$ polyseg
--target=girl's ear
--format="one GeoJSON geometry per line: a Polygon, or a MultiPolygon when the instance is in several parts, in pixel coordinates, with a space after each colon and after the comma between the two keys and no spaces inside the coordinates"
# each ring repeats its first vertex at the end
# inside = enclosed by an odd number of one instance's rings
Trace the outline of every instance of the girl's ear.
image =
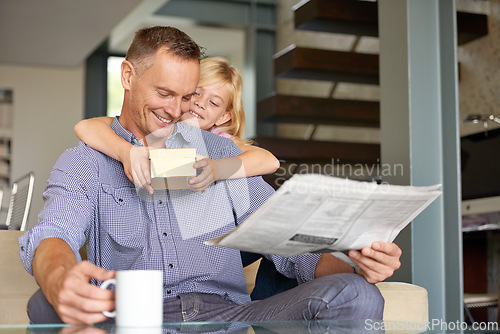
{"type": "Polygon", "coordinates": [[[135,75],[133,64],[126,60],[124,60],[121,65],[121,81],[122,85],[125,90],[130,90],[132,77],[135,75]]]}
{"type": "Polygon", "coordinates": [[[215,125],[218,126],[219,126],[225,123],[231,119],[232,117],[231,112],[229,111],[227,111],[224,113],[216,120],[215,125]]]}

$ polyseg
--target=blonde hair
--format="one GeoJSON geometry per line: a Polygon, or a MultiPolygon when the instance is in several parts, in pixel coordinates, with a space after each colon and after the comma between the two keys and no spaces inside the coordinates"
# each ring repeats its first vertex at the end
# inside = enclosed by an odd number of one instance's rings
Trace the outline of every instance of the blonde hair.
{"type": "Polygon", "coordinates": [[[216,128],[221,132],[225,132],[234,137],[242,140],[245,127],[245,116],[242,99],[242,78],[240,72],[229,64],[227,60],[221,57],[209,57],[201,60],[200,65],[200,78],[198,86],[207,86],[216,83],[221,83],[228,86],[230,97],[228,104],[228,110],[231,114],[231,119],[216,128]]]}

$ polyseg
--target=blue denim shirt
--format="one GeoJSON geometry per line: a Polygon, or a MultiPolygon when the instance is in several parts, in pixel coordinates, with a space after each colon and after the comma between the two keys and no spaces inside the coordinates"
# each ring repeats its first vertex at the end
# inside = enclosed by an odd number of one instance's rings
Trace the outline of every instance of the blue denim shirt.
{"type": "MultiPolygon", "coordinates": [[[[180,294],[197,292],[217,294],[238,304],[251,300],[248,295],[239,250],[204,245],[204,241],[230,231],[253,212],[273,194],[272,188],[259,177],[218,181],[203,191],[197,192],[189,189],[156,191],[152,196],[142,189],[138,189],[127,179],[121,163],[95,150],[80,142],[77,146],[64,152],[51,171],[44,197],[45,205],[39,216],[39,223],[19,239],[21,257],[27,271],[32,273],[31,263],[37,246],[45,238],[60,238],[69,244],[78,260],[82,260],[78,250],[85,244],[89,261],[108,270],[147,269],[163,270],[164,274],[164,298],[172,298],[180,294]]],[[[194,127],[178,123],[173,133],[166,141],[165,148],[195,147],[198,154],[217,159],[238,155],[242,152],[232,141],[194,127]]],[[[312,280],[319,255],[288,257],[269,256],[284,275],[295,278],[300,282],[312,280]]],[[[141,143],[115,119],[111,126],[118,135],[130,143],[141,143]]]]}

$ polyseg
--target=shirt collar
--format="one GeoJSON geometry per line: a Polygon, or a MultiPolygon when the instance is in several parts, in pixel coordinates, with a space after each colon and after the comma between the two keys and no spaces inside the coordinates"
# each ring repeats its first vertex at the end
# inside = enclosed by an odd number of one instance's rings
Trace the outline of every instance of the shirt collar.
{"type": "Polygon", "coordinates": [[[116,116],[110,126],[111,128],[115,133],[126,141],[134,145],[139,146],[143,146],[142,142],[130,132],[124,128],[120,122],[119,121],[119,116],[116,116]]]}
{"type": "MultiPolygon", "coordinates": [[[[201,134],[201,129],[197,127],[193,126],[187,125],[181,122],[176,122],[173,133],[169,137],[166,141],[175,140],[181,138],[188,143],[193,143],[197,141],[201,134]]],[[[143,146],[143,144],[140,139],[139,139],[130,132],[123,127],[119,120],[119,116],[116,116],[110,126],[115,133],[128,142],[134,145],[139,146],[143,146]]]]}
{"type": "Polygon", "coordinates": [[[174,130],[172,134],[167,140],[167,142],[171,140],[182,139],[186,142],[189,143],[193,143],[198,142],[201,135],[201,129],[197,127],[184,124],[183,122],[176,122],[174,130]]]}

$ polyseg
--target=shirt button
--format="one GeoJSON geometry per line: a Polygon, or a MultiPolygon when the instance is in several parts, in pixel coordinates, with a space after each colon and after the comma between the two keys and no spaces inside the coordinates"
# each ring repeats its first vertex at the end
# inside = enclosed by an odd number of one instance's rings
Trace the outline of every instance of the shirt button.
{"type": "Polygon", "coordinates": [[[170,289],[166,291],[168,293],[166,294],[171,294],[172,292],[170,289]]]}
{"type": "Polygon", "coordinates": [[[20,247],[21,251],[24,251],[24,246],[22,246],[20,247]]]}
{"type": "Polygon", "coordinates": [[[158,204],[162,204],[163,203],[161,199],[160,201],[159,199],[158,204]]]}
{"type": "Polygon", "coordinates": [[[169,264],[168,266],[169,268],[173,268],[173,264],[169,264]]]}
{"type": "Polygon", "coordinates": [[[167,236],[168,234],[165,232],[163,232],[163,236],[167,236]]]}

